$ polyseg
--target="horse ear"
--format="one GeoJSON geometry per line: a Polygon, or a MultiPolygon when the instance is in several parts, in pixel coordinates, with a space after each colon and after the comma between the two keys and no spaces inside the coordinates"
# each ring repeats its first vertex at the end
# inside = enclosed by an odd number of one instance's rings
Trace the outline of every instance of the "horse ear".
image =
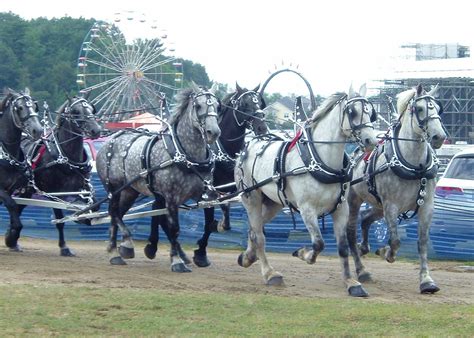
{"type": "Polygon", "coordinates": [[[438,97],[439,91],[439,84],[436,84],[427,94],[433,97],[438,97]]]}
{"type": "Polygon", "coordinates": [[[83,93],[83,98],[86,100],[89,98],[91,91],[90,90],[83,93]]]}
{"type": "Polygon", "coordinates": [[[218,91],[219,87],[217,83],[214,83],[210,89],[209,91],[213,94],[214,94],[218,91]]]}
{"type": "Polygon", "coordinates": [[[236,81],[236,91],[239,93],[241,93],[243,90],[236,81]]]}
{"type": "Polygon", "coordinates": [[[362,85],[361,86],[359,90],[359,95],[363,97],[365,97],[367,93],[367,87],[365,83],[362,85]]]}
{"type": "Polygon", "coordinates": [[[198,93],[200,90],[199,86],[192,80],[191,81],[191,89],[196,93],[198,93]]]}
{"type": "Polygon", "coordinates": [[[258,91],[260,88],[260,84],[258,84],[253,90],[253,92],[258,92],[258,91]]]}
{"type": "Polygon", "coordinates": [[[417,96],[421,96],[423,92],[423,88],[421,84],[418,84],[416,88],[416,94],[417,96]]]}
{"type": "Polygon", "coordinates": [[[25,87],[24,93],[26,94],[24,95],[30,96],[30,91],[28,87],[25,87]]]}
{"type": "Polygon", "coordinates": [[[349,89],[349,93],[348,97],[351,98],[355,96],[355,94],[352,83],[351,84],[349,89]]]}

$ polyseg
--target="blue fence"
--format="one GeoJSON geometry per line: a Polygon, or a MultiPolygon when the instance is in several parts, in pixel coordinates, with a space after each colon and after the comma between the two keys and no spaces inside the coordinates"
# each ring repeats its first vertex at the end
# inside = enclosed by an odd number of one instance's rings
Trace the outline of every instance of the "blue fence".
{"type": "MultiPolygon", "coordinates": [[[[474,260],[474,194],[465,194],[463,195],[451,195],[445,198],[436,197],[434,215],[430,233],[429,257],[440,259],[474,260]]],[[[295,228],[289,214],[282,212],[269,223],[265,227],[268,251],[285,252],[291,252],[305,245],[310,244],[310,237],[299,215],[295,215],[296,221],[295,228]]],[[[246,248],[248,223],[245,209],[239,204],[234,204],[231,208],[231,218],[232,230],[225,233],[212,235],[209,243],[211,247],[246,248]]],[[[57,239],[57,231],[51,223],[52,215],[51,209],[36,207],[26,207],[22,216],[24,227],[22,232],[23,236],[52,239],[57,239]]],[[[180,242],[194,245],[203,232],[204,215],[202,210],[180,211],[180,242]]],[[[108,240],[108,224],[89,226],[70,222],[66,226],[66,240],[108,240]]],[[[399,233],[402,243],[399,256],[410,257],[417,257],[417,221],[415,217],[414,219],[399,224],[399,233]]],[[[331,217],[326,217],[324,224],[320,221],[320,226],[326,246],[323,254],[333,255],[337,253],[331,217]]],[[[372,225],[369,238],[372,251],[386,243],[388,239],[387,226],[381,221],[372,225]]],[[[141,218],[127,221],[135,239],[146,240],[148,237],[150,218],[141,218]]],[[[4,233],[9,222],[9,217],[5,208],[0,206],[0,230],[4,233]]],[[[104,197],[105,193],[98,178],[94,175],[93,182],[98,199],[104,197]]],[[[216,218],[220,217],[220,209],[216,208],[216,218]]],[[[167,241],[162,232],[159,237],[167,241]]],[[[106,205],[102,205],[102,210],[106,210],[106,205]]]]}

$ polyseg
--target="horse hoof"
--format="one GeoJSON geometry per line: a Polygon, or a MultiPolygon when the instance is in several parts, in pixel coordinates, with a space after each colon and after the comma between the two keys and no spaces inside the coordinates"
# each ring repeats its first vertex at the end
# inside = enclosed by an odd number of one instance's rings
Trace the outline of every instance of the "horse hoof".
{"type": "Polygon", "coordinates": [[[432,294],[437,292],[440,290],[439,286],[438,288],[434,282],[428,282],[420,284],[420,293],[422,294],[426,294],[430,293],[432,294]]]}
{"type": "Polygon", "coordinates": [[[360,256],[364,256],[370,252],[370,248],[368,246],[364,245],[363,245],[359,243],[358,246],[358,248],[360,256]]]}
{"type": "MultiPolygon", "coordinates": [[[[10,230],[9,228],[5,234],[5,245],[9,248],[13,249],[18,246],[17,242],[19,237],[19,235],[17,231],[15,230],[10,230]]],[[[17,250],[12,250],[15,251],[17,250]]]]}
{"type": "Polygon", "coordinates": [[[171,266],[171,271],[174,272],[183,273],[188,272],[192,272],[192,270],[183,263],[177,263],[172,265],[171,266]]]}
{"type": "Polygon", "coordinates": [[[111,265],[127,265],[127,263],[121,258],[123,257],[117,256],[116,257],[112,257],[109,261],[111,265]]]}
{"type": "Polygon", "coordinates": [[[207,267],[211,265],[211,263],[208,259],[206,254],[202,255],[197,253],[197,250],[194,251],[193,261],[196,266],[201,267],[207,267]]]}
{"type": "Polygon", "coordinates": [[[269,286],[280,286],[284,284],[283,280],[283,276],[274,276],[267,280],[266,285],[269,286]]]}
{"type": "Polygon", "coordinates": [[[358,281],[362,283],[368,282],[372,282],[373,280],[371,274],[368,272],[364,272],[358,275],[358,281]]]}
{"type": "Polygon", "coordinates": [[[122,258],[127,259],[131,259],[135,257],[134,250],[134,248],[128,248],[124,246],[120,246],[119,249],[119,253],[122,258]]]}
{"type": "Polygon", "coordinates": [[[16,246],[10,247],[9,246],[9,251],[12,252],[23,252],[23,248],[18,244],[14,245],[16,246]]]}
{"type": "Polygon", "coordinates": [[[300,257],[299,254],[299,249],[297,250],[295,250],[292,254],[293,257],[300,257]]]}
{"type": "Polygon", "coordinates": [[[153,245],[149,243],[145,246],[144,251],[144,253],[147,258],[151,260],[155,258],[156,256],[157,248],[152,246],[153,245]]]}
{"type": "Polygon", "coordinates": [[[60,256],[67,257],[74,257],[77,255],[74,252],[67,247],[63,248],[61,248],[60,251],[60,256]]]}
{"type": "Polygon", "coordinates": [[[243,253],[242,253],[238,256],[238,260],[237,261],[239,266],[243,267],[243,253]]]}
{"type": "Polygon", "coordinates": [[[364,289],[362,285],[355,285],[349,287],[348,290],[349,295],[353,297],[367,297],[369,296],[368,292],[364,289]]]}

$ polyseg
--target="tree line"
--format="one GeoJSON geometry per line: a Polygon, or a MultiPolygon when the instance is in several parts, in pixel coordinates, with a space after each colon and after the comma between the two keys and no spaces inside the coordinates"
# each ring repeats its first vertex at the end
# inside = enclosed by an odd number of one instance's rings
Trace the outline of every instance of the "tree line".
{"type": "MultiPolygon", "coordinates": [[[[90,19],[65,17],[52,19],[42,18],[26,20],[11,12],[1,12],[0,17],[0,89],[7,88],[21,90],[26,87],[30,88],[34,98],[40,102],[47,101],[52,110],[58,107],[64,102],[66,95],[72,96],[78,93],[79,88],[76,82],[78,58],[82,43],[86,35],[96,20],[90,19]]],[[[184,74],[183,81],[185,86],[192,80],[201,85],[210,86],[211,82],[204,66],[191,61],[181,59],[184,74]]],[[[226,90],[225,86],[220,90],[226,90]]]]}

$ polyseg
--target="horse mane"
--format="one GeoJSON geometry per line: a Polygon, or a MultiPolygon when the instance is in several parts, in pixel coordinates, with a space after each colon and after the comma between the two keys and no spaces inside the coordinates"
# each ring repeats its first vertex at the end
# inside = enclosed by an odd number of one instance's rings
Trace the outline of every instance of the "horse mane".
{"type": "Polygon", "coordinates": [[[193,94],[194,90],[191,88],[186,88],[178,93],[176,96],[177,105],[175,110],[173,114],[170,116],[169,121],[168,121],[170,125],[174,125],[179,119],[180,121],[181,116],[185,114],[187,110],[187,108],[191,100],[191,95],[193,94]]]}
{"type": "Polygon", "coordinates": [[[311,122],[315,122],[315,121],[319,120],[330,112],[338,102],[339,101],[343,99],[347,94],[343,92],[336,92],[324,100],[321,105],[317,108],[310,119],[311,122]]]}
{"type": "Polygon", "coordinates": [[[56,113],[57,114],[56,116],[55,123],[58,127],[60,125],[61,117],[69,101],[70,100],[66,100],[58,109],[56,113]]]}
{"type": "Polygon", "coordinates": [[[397,111],[400,117],[401,117],[406,110],[408,106],[410,100],[414,97],[416,93],[416,89],[410,89],[405,91],[398,94],[397,95],[397,111]]]}

